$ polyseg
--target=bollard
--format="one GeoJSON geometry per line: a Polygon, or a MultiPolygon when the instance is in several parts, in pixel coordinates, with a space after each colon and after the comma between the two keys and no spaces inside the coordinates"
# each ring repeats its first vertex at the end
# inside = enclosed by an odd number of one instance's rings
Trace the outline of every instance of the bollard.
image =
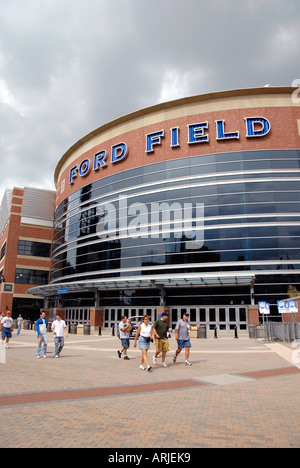
{"type": "Polygon", "coordinates": [[[214,339],[217,339],[218,338],[217,333],[217,326],[215,326],[214,331],[214,339]]]}
{"type": "Polygon", "coordinates": [[[237,331],[238,329],[236,325],[234,329],[235,331],[235,333],[234,338],[237,339],[238,339],[238,332],[237,331]]]}
{"type": "Polygon", "coordinates": [[[98,335],[101,336],[101,324],[99,327],[99,331],[98,335]]]}
{"type": "Polygon", "coordinates": [[[115,327],[113,324],[112,329],[112,336],[115,336],[115,327]]]}

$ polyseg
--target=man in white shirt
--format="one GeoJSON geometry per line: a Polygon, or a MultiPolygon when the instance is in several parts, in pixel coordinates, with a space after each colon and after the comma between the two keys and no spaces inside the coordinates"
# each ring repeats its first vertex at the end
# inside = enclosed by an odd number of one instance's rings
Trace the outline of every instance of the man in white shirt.
{"type": "Polygon", "coordinates": [[[64,346],[64,331],[66,331],[66,336],[68,337],[67,327],[65,322],[61,317],[60,313],[56,313],[56,320],[53,322],[52,326],[52,330],[54,335],[55,351],[55,358],[58,358],[64,346]]]}
{"type": "Polygon", "coordinates": [[[6,341],[6,348],[10,347],[9,346],[9,339],[12,338],[13,324],[13,320],[11,317],[11,313],[6,306],[6,316],[2,317],[1,321],[2,329],[2,345],[5,346],[5,339],[6,341]]]}

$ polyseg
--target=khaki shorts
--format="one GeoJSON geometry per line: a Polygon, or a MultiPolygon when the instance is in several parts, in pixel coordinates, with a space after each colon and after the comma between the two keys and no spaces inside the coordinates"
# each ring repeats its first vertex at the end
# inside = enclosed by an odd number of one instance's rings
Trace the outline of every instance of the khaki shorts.
{"type": "Polygon", "coordinates": [[[164,352],[168,352],[169,350],[169,340],[167,339],[155,339],[156,351],[157,353],[164,352]]]}

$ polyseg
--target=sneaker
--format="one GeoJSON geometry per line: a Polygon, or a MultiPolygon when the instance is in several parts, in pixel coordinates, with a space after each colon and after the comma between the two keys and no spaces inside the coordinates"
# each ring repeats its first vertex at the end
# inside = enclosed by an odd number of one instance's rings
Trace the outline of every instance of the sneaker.
{"type": "Polygon", "coordinates": [[[41,358],[39,357],[41,356],[36,356],[37,359],[41,358]]]}
{"type": "Polygon", "coordinates": [[[176,353],[173,358],[173,363],[176,363],[177,358],[176,353]]]}
{"type": "Polygon", "coordinates": [[[140,364],[139,369],[144,370],[146,369],[141,365],[140,364]]]}
{"type": "Polygon", "coordinates": [[[153,363],[156,364],[156,358],[154,354],[153,357],[153,363]]]}
{"type": "Polygon", "coordinates": [[[55,355],[55,358],[59,358],[59,356],[57,355],[55,355]]]}
{"type": "Polygon", "coordinates": [[[44,355],[43,358],[46,359],[47,357],[48,356],[44,355]]]}
{"type": "Polygon", "coordinates": [[[119,358],[121,358],[122,354],[122,353],[119,349],[117,352],[119,358]]]}
{"type": "Polygon", "coordinates": [[[162,365],[163,367],[167,367],[167,364],[164,362],[162,362],[162,365]]]}
{"type": "Polygon", "coordinates": [[[191,366],[192,364],[190,361],[186,360],[185,363],[186,365],[191,366]]]}
{"type": "Polygon", "coordinates": [[[124,357],[124,360],[130,360],[128,356],[126,354],[124,357]]]}
{"type": "Polygon", "coordinates": [[[149,365],[147,369],[149,373],[152,369],[153,368],[149,365]]]}

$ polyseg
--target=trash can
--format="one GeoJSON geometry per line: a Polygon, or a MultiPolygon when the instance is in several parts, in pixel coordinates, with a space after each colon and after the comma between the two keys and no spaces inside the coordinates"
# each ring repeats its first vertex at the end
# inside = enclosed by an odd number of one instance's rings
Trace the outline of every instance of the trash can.
{"type": "Polygon", "coordinates": [[[264,327],[262,326],[257,326],[257,338],[264,338],[264,327]]]}
{"type": "Polygon", "coordinates": [[[48,322],[47,328],[47,332],[51,332],[52,322],[48,322]]]}
{"type": "Polygon", "coordinates": [[[252,339],[256,339],[257,337],[257,330],[256,325],[249,325],[248,328],[249,334],[249,338],[252,339]]]}
{"type": "Polygon", "coordinates": [[[199,338],[199,330],[197,325],[191,325],[190,334],[189,333],[190,338],[199,338]]]}
{"type": "Polygon", "coordinates": [[[30,322],[29,320],[24,320],[24,330],[29,330],[30,322]]]}
{"type": "Polygon", "coordinates": [[[84,335],[90,335],[90,325],[88,324],[84,324],[84,335]]]}
{"type": "Polygon", "coordinates": [[[75,324],[71,324],[70,327],[70,334],[77,334],[77,325],[75,324]]]}
{"type": "Polygon", "coordinates": [[[200,325],[199,328],[198,332],[199,336],[199,338],[206,339],[207,337],[207,332],[206,325],[200,325]]]}

